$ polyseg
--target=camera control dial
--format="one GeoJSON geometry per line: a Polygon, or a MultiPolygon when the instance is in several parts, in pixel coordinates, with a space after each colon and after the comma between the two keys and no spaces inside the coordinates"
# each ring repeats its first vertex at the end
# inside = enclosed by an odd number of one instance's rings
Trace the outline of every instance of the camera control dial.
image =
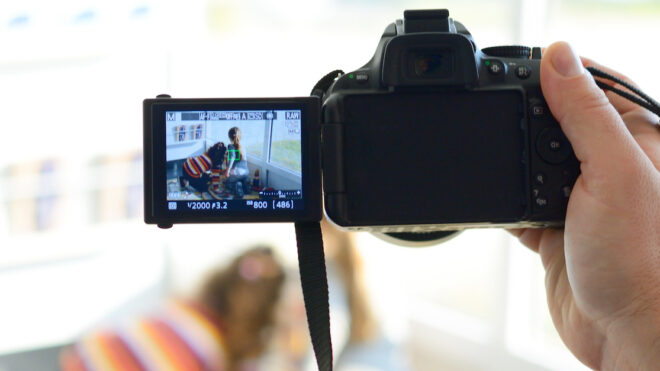
{"type": "Polygon", "coordinates": [[[529,59],[531,54],[532,48],[525,46],[511,45],[513,46],[500,46],[490,47],[482,49],[482,52],[489,56],[493,57],[516,58],[520,58],[529,59]]]}

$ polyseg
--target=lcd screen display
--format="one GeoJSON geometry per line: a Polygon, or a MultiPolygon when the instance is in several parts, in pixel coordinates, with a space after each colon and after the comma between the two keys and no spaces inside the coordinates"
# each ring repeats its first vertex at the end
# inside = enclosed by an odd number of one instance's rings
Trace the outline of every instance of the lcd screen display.
{"type": "Polygon", "coordinates": [[[167,99],[145,100],[145,216],[146,221],[167,225],[175,223],[315,220],[320,217],[320,180],[318,99],[313,98],[245,99],[167,99]]]}
{"type": "Polygon", "coordinates": [[[294,209],[302,206],[301,146],[301,110],[227,110],[223,111],[166,111],[166,197],[169,210],[185,210],[294,209]]]}

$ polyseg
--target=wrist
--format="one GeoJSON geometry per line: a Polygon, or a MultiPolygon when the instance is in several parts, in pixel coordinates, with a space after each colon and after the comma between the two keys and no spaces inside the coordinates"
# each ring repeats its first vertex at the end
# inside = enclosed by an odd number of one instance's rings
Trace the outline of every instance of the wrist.
{"type": "Polygon", "coordinates": [[[607,338],[602,350],[601,370],[656,370],[660,364],[660,312],[655,312],[652,314],[646,313],[642,316],[635,316],[626,320],[621,320],[616,322],[609,326],[606,334],[607,338]]]}

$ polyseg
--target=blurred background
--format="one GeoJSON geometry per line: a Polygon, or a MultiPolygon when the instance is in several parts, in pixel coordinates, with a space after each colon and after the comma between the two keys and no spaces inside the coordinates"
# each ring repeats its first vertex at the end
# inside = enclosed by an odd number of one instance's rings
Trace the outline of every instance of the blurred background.
{"type": "MultiPolygon", "coordinates": [[[[170,295],[185,295],[193,291],[204,275],[254,243],[270,243],[293,272],[296,266],[294,231],[291,224],[178,226],[164,232],[142,222],[142,99],[164,93],[177,97],[306,96],[319,78],[333,69],[355,70],[370,60],[384,27],[412,8],[449,8],[451,16],[468,27],[479,47],[513,44],[544,46],[556,40],[570,41],[579,53],[626,74],[651,96],[660,98],[660,74],[656,69],[660,51],[652,42],[660,33],[660,0],[475,0],[471,1],[373,0],[186,0],[86,0],[47,1],[26,0],[0,2],[0,255],[0,370],[41,369],[63,344],[68,344],[96,325],[148,309],[170,295]]],[[[436,247],[417,249],[396,247],[367,234],[357,235],[357,246],[364,262],[364,281],[383,338],[401,355],[401,370],[584,370],[558,338],[548,314],[540,260],[501,230],[474,230],[436,247]]]]}

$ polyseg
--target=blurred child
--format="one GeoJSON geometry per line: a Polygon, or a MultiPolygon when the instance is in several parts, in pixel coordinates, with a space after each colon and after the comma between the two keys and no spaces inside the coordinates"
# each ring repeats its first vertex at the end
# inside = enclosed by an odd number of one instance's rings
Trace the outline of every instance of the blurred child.
{"type": "Polygon", "coordinates": [[[173,299],[159,311],[151,315],[136,319],[121,327],[99,330],[82,338],[78,343],[62,352],[60,360],[61,368],[65,371],[101,370],[114,371],[170,370],[175,371],[231,371],[254,370],[254,361],[264,349],[270,335],[274,319],[274,309],[278,300],[284,276],[282,267],[274,258],[270,248],[258,247],[241,254],[227,267],[211,275],[205,282],[196,298],[190,299],[173,299]]]}

